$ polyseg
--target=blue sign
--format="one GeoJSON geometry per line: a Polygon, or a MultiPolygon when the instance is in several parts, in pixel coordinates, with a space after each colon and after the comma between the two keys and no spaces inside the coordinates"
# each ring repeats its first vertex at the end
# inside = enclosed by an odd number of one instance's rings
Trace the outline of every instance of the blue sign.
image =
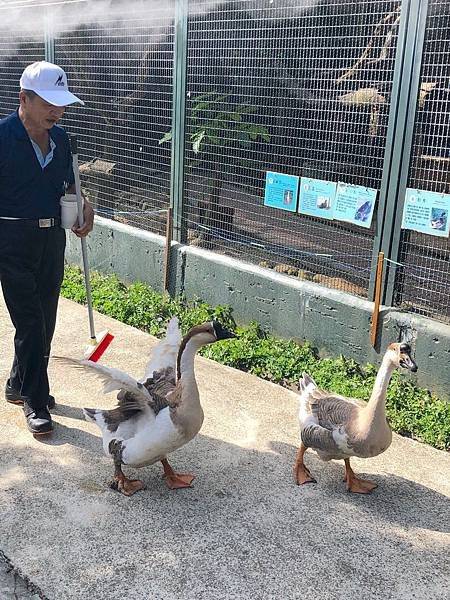
{"type": "Polygon", "coordinates": [[[450,195],[407,188],[402,223],[402,228],[436,236],[445,237],[449,237],[449,229],[450,195]]]}
{"type": "Polygon", "coordinates": [[[290,175],[276,173],[268,171],[266,174],[266,181],[264,205],[270,207],[277,208],[293,212],[296,212],[297,206],[299,177],[290,175]]]}
{"type": "Polygon", "coordinates": [[[370,228],[377,195],[377,190],[371,188],[339,182],[337,186],[336,198],[334,212],[334,218],[343,221],[352,223],[366,228],[370,228]]]}
{"type": "Polygon", "coordinates": [[[300,213],[327,219],[333,219],[333,213],[336,190],[336,183],[321,180],[302,177],[300,184],[300,199],[298,212],[300,213]]]}

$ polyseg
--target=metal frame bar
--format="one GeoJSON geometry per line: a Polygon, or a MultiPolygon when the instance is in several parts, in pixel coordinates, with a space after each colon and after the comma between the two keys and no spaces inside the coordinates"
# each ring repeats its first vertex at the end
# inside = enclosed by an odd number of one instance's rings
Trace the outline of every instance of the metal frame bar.
{"type": "MultiPolygon", "coordinates": [[[[389,124],[390,128],[387,140],[382,192],[380,199],[378,226],[383,222],[381,234],[378,238],[380,244],[378,248],[374,248],[374,255],[380,250],[391,260],[398,261],[402,214],[412,152],[412,145],[422,62],[426,18],[428,13],[428,0],[406,0],[405,12],[402,16],[403,22],[402,38],[396,59],[400,61],[396,66],[394,84],[396,92],[389,124]]],[[[395,269],[385,269],[383,280],[383,304],[392,306],[394,295],[395,269]]],[[[373,281],[369,290],[373,294],[373,281]]]]}
{"type": "MultiPolygon", "coordinates": [[[[426,29],[426,20],[428,12],[428,0],[414,0],[418,3],[417,10],[414,14],[415,22],[415,34],[411,42],[411,60],[412,64],[409,81],[409,96],[405,107],[406,113],[403,147],[398,149],[400,153],[399,162],[400,163],[396,210],[392,216],[392,234],[389,240],[385,240],[385,247],[390,241],[389,250],[389,258],[397,262],[400,250],[401,226],[406,190],[408,180],[410,164],[413,155],[412,150],[420,81],[420,77],[426,29]]],[[[393,304],[395,288],[395,269],[388,269],[385,281],[385,303],[393,304]]]]}
{"type": "Polygon", "coordinates": [[[374,239],[371,270],[368,293],[368,299],[374,302],[376,283],[378,258],[381,250],[385,227],[392,228],[392,219],[388,219],[391,207],[391,177],[395,180],[398,175],[393,164],[394,156],[394,146],[398,131],[398,124],[404,65],[411,5],[412,0],[403,0],[401,6],[401,13],[396,51],[388,124],[383,164],[383,170],[378,202],[376,229],[376,235],[374,239]]]}
{"type": "Polygon", "coordinates": [[[45,21],[44,39],[45,47],[45,60],[51,63],[55,63],[55,43],[53,29],[53,22],[51,10],[52,9],[46,8],[45,21]]]}
{"type": "Polygon", "coordinates": [[[182,225],[184,186],[184,158],[185,136],[185,111],[187,56],[187,33],[188,11],[188,0],[176,0],[175,7],[175,28],[174,51],[172,132],[171,168],[170,202],[173,212],[173,238],[179,242],[183,242],[185,235],[182,225]]]}

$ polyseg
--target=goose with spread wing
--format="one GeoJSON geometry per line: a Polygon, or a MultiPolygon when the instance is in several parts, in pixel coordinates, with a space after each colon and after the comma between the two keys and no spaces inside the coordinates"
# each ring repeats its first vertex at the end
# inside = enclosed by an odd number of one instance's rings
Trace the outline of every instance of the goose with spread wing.
{"type": "Polygon", "coordinates": [[[111,487],[128,496],[144,488],[143,481],[126,478],[121,466],[143,467],[161,460],[164,470],[164,478],[170,489],[189,487],[194,478],[193,474],[179,474],[174,471],[167,460],[167,456],[194,438],[201,428],[204,416],[200,401],[194,369],[195,354],[202,346],[235,336],[216,321],[209,322],[193,327],[182,339],[176,317],[169,322],[166,336],[155,348],[142,380],[138,381],[121,371],[90,362],[63,358],[61,360],[94,373],[103,380],[103,392],[119,389],[117,408],[106,410],[87,408],[83,409],[86,419],[95,423],[102,431],[104,452],[114,460],[115,472],[111,487]]]}
{"type": "Polygon", "coordinates": [[[415,372],[418,368],[411,356],[411,347],[405,343],[392,343],[388,347],[377,375],[371,395],[368,403],[320,390],[312,378],[304,372],[300,383],[299,416],[301,443],[294,468],[294,476],[298,485],[316,482],[311,473],[304,463],[304,454],[308,448],[315,450],[321,460],[343,459],[345,463],[345,479],[348,491],[363,494],[369,493],[378,486],[370,481],[357,478],[350,465],[350,458],[354,456],[362,458],[373,457],[385,451],[391,445],[392,433],[386,419],[385,408],[386,393],[393,371],[399,367],[415,372]]]}

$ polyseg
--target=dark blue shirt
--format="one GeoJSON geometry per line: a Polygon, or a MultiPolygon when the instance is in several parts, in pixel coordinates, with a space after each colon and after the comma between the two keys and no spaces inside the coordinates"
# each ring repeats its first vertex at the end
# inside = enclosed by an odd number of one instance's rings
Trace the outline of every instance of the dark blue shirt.
{"type": "Polygon", "coordinates": [[[0,121],[0,217],[12,217],[30,219],[34,219],[56,217],[60,215],[60,206],[59,201],[65,190],[65,186],[73,183],[72,161],[68,136],[62,128],[55,125],[50,129],[49,134],[56,145],[51,162],[43,170],[39,162],[29,136],[16,111],[0,121]]]}

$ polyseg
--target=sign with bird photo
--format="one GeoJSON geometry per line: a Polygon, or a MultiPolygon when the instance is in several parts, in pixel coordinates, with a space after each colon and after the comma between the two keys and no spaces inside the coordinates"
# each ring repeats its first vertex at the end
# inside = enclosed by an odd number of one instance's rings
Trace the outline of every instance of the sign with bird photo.
{"type": "Polygon", "coordinates": [[[300,199],[298,212],[300,213],[327,219],[333,219],[333,215],[336,190],[336,183],[327,181],[302,177],[300,187],[300,199]]]}
{"type": "Polygon", "coordinates": [[[448,237],[450,225],[449,217],[450,207],[450,195],[447,194],[407,188],[402,223],[402,228],[412,230],[431,235],[443,237],[448,237]]]}
{"type": "Polygon", "coordinates": [[[334,214],[334,218],[343,221],[351,223],[366,228],[370,228],[378,190],[371,188],[339,182],[337,188],[334,214]]]}
{"type": "Polygon", "coordinates": [[[266,174],[266,180],[264,205],[270,207],[277,208],[293,212],[296,212],[297,207],[298,189],[299,177],[295,176],[277,173],[268,171],[266,174]]]}

